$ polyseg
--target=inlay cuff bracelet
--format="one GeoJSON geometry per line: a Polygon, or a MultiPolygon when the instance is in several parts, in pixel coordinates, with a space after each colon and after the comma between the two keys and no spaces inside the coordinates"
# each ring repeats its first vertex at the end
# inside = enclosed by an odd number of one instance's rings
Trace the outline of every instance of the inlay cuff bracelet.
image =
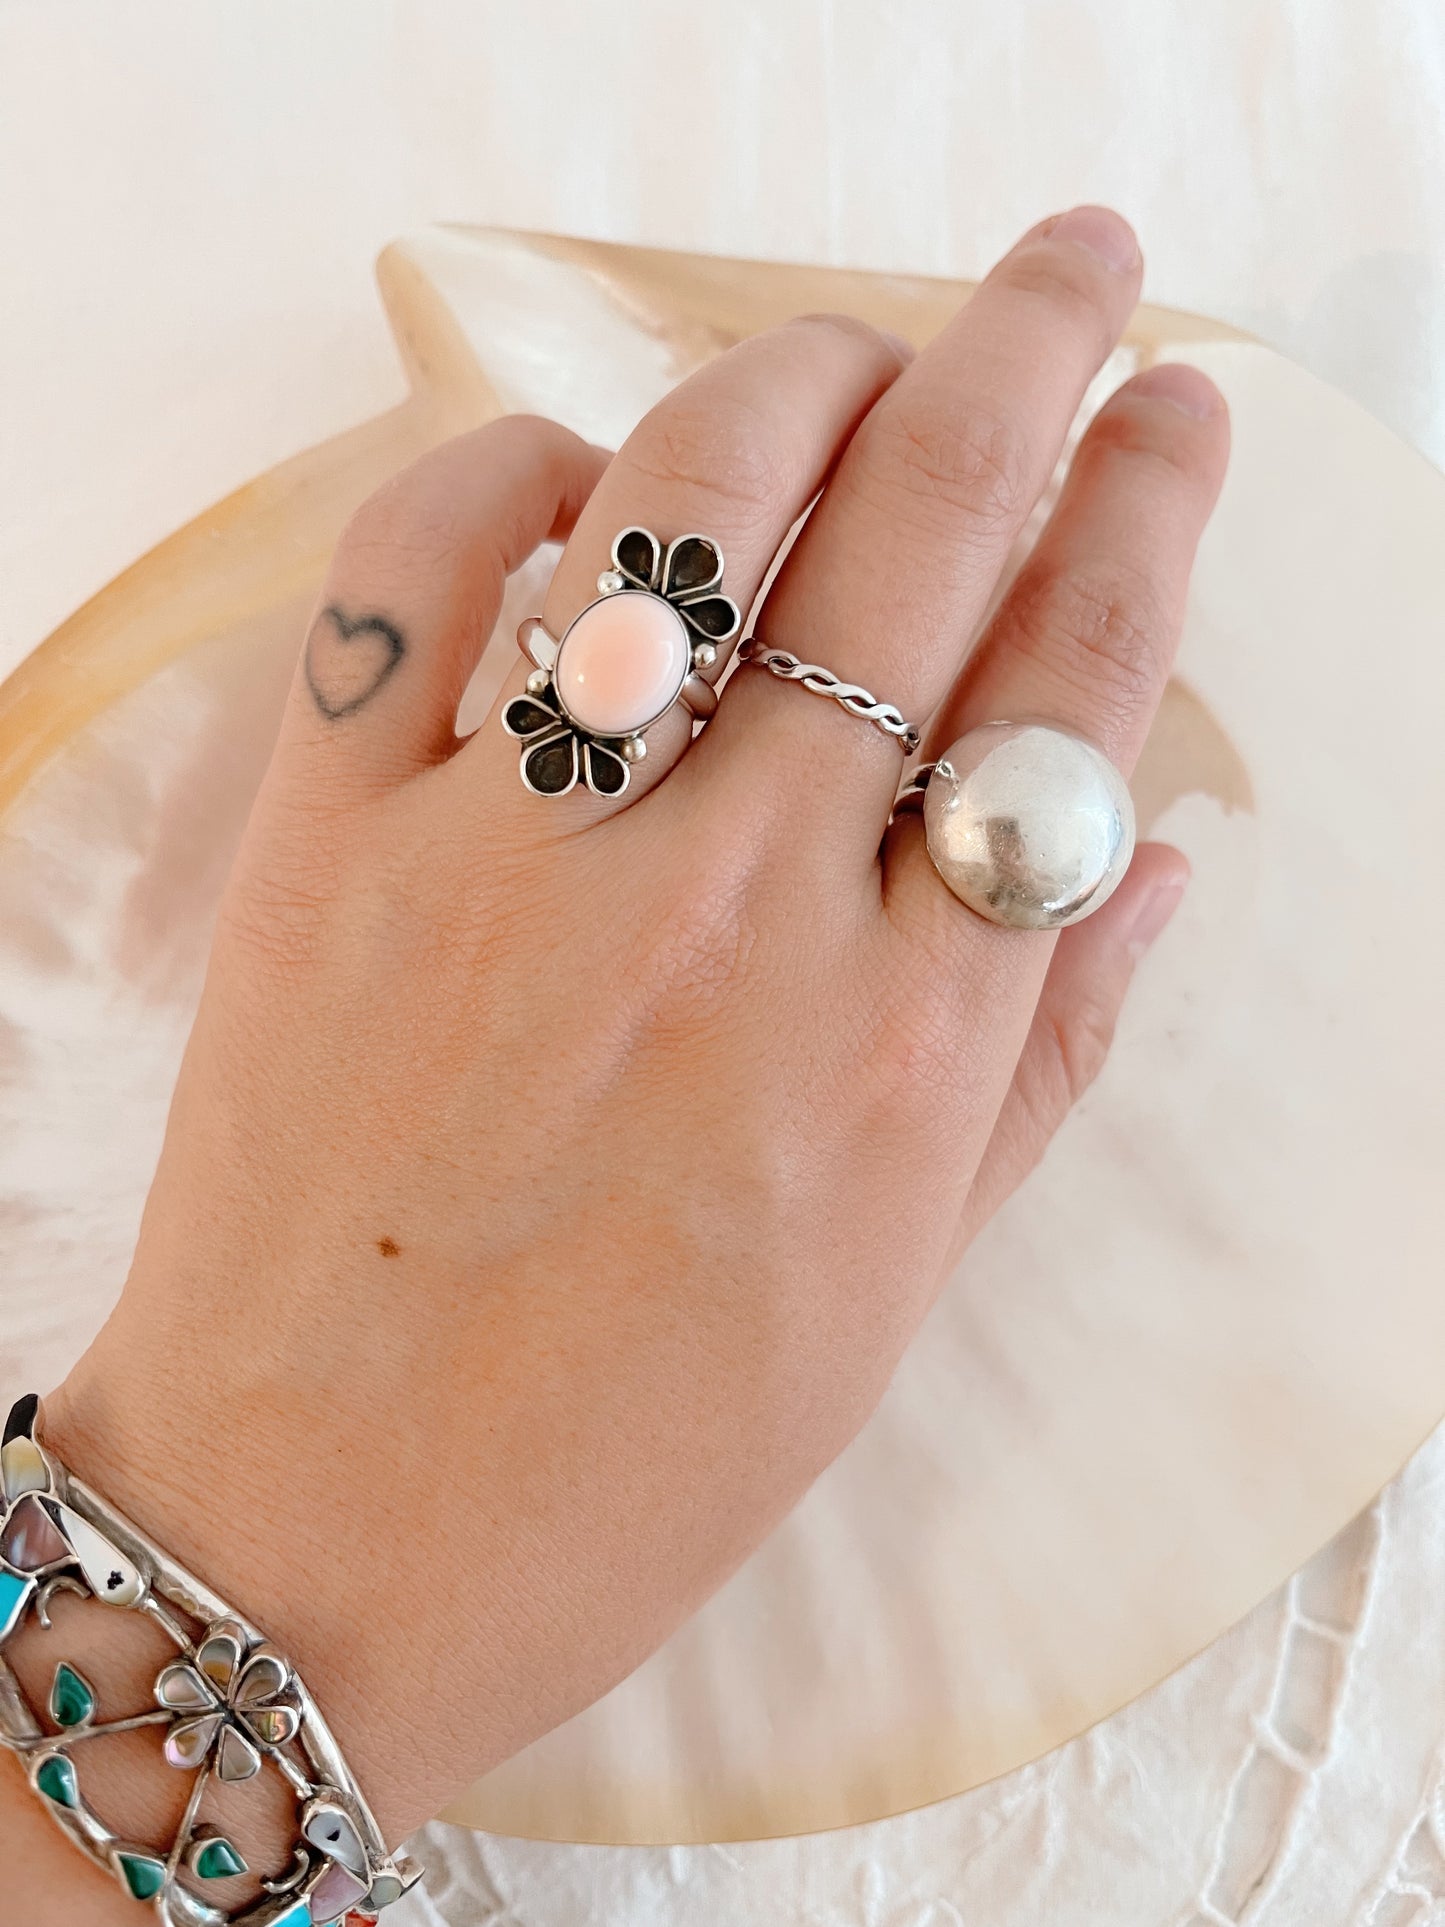
{"type": "Polygon", "coordinates": [[[326,1927],[354,1916],[370,1921],[420,1879],[418,1866],[389,1852],[331,1732],[294,1668],[263,1634],[152,1543],[109,1504],[72,1476],[42,1441],[40,1402],[31,1394],[12,1407],[0,1451],[0,1742],[17,1756],[39,1801],[75,1846],[172,1927],[326,1927]],[[154,1680],[150,1706],[107,1715],[78,1655],[55,1663],[44,1705],[31,1704],[5,1651],[30,1620],[49,1631],[49,1604],[60,1589],[149,1619],[175,1649],[154,1680]],[[85,1799],[86,1743],[107,1733],[155,1728],[158,1763],[190,1776],[189,1796],[170,1846],[137,1845],[117,1836],[85,1799]],[[209,1897],[220,1887],[235,1893],[250,1869],[223,1829],[203,1819],[208,1788],[255,1783],[279,1773],[294,1797],[298,1824],[289,1867],[250,1883],[251,1897],[230,1908],[209,1897]]]}

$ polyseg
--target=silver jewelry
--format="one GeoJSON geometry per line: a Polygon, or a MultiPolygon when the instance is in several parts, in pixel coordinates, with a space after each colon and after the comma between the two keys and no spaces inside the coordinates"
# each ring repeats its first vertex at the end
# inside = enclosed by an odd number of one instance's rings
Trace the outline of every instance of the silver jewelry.
{"type": "Polygon", "coordinates": [[[72,1475],[42,1443],[40,1401],[30,1395],[13,1406],[0,1446],[0,1742],[19,1757],[37,1797],[71,1841],[138,1900],[151,1903],[165,1927],[322,1927],[355,1913],[369,1921],[422,1878],[415,1862],[391,1855],[321,1712],[289,1662],[261,1633],[72,1475]],[[177,1649],[154,1681],[155,1710],[118,1719],[100,1720],[97,1693],[78,1666],[63,1661],[56,1667],[45,1709],[33,1708],[4,1657],[5,1644],[30,1616],[48,1630],[50,1601],[61,1589],[148,1617],[177,1649]],[[87,1803],[82,1792],[84,1742],[97,1736],[149,1727],[162,1739],[157,1758],[194,1777],[184,1814],[168,1851],[135,1846],[118,1837],[87,1803]],[[197,1819],[207,1785],[255,1780],[267,1768],[283,1776],[297,1801],[298,1827],[290,1870],[277,1880],[260,1880],[261,1896],[230,1910],[205,1898],[206,1884],[244,1876],[247,1864],[225,1833],[197,1819]]]}
{"type": "Polygon", "coordinates": [[[936,763],[920,767],[897,801],[894,813],[922,806],[929,856],[946,886],[968,907],[993,923],[1027,929],[1057,929],[1080,921],[1101,907],[1121,881],[1134,852],[1135,822],[1132,798],[1121,774],[1097,748],[1076,734],[1044,725],[995,722],[970,730],[936,763]]]}
{"type": "Polygon", "coordinates": [[[597,577],[598,597],[577,615],[558,642],[537,616],[525,619],[518,631],[519,645],[535,666],[524,693],[508,702],[501,713],[505,730],[522,741],[521,778],[535,795],[566,795],[580,779],[598,796],[619,797],[629,786],[631,767],[646,755],[646,732],[677,704],[704,723],[717,709],[717,693],[701,672],[711,669],[742,623],[738,605],[720,592],[725,562],[716,544],[698,533],[679,536],[664,548],[655,535],[640,527],[623,529],[611,545],[612,566],[597,577]]]}
{"type": "Polygon", "coordinates": [[[767,647],[754,636],[744,641],[738,652],[739,662],[751,662],[783,679],[800,682],[810,692],[833,699],[850,713],[873,724],[882,732],[896,738],[907,757],[915,752],[921,740],[918,729],[906,721],[896,706],[880,701],[859,685],[844,682],[824,667],[803,662],[791,652],[767,647]]]}

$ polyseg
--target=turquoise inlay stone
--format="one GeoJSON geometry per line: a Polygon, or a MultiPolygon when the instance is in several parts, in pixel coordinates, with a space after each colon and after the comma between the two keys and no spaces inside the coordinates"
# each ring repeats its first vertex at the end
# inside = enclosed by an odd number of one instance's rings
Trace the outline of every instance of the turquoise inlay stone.
{"type": "Polygon", "coordinates": [[[309,1901],[302,1899],[271,1924],[271,1927],[311,1927],[311,1914],[309,1901]]]}
{"type": "Polygon", "coordinates": [[[31,1581],[8,1572],[0,1571],[0,1641],[4,1640],[18,1623],[27,1602],[31,1581]]]}
{"type": "Polygon", "coordinates": [[[122,1877],[131,1895],[138,1900],[146,1901],[155,1897],[165,1884],[166,1874],[165,1864],[149,1856],[124,1852],[118,1852],[117,1857],[122,1877]]]}
{"type": "Polygon", "coordinates": [[[241,1875],[248,1871],[247,1864],[229,1841],[222,1836],[204,1841],[194,1856],[192,1863],[194,1872],[201,1879],[219,1879],[241,1875]]]}
{"type": "Polygon", "coordinates": [[[66,1663],[62,1662],[58,1665],[51,1690],[49,1704],[51,1715],[58,1725],[65,1728],[81,1727],[94,1714],[96,1703],[94,1693],[85,1679],[66,1663]]]}
{"type": "Polygon", "coordinates": [[[74,1767],[69,1759],[61,1755],[55,1755],[45,1760],[36,1773],[36,1786],[43,1796],[58,1805],[73,1810],[78,1806],[78,1785],[74,1767]]]}

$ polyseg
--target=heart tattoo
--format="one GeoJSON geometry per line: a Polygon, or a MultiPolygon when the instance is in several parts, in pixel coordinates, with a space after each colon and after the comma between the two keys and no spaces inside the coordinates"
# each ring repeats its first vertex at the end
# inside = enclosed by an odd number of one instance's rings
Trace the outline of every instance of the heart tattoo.
{"type": "Polygon", "coordinates": [[[331,721],[357,712],[376,695],[403,659],[406,645],[397,627],[377,614],[350,619],[334,605],[320,612],[307,638],[304,660],[306,682],[319,711],[331,721]]]}

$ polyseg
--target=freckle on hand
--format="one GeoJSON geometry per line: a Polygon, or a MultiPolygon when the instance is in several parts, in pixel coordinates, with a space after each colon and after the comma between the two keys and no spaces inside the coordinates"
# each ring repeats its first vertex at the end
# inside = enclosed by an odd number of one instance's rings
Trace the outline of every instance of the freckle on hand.
{"type": "Polygon", "coordinates": [[[377,1243],[378,1252],[385,1257],[392,1258],[400,1255],[400,1246],[389,1236],[383,1236],[377,1243]]]}

